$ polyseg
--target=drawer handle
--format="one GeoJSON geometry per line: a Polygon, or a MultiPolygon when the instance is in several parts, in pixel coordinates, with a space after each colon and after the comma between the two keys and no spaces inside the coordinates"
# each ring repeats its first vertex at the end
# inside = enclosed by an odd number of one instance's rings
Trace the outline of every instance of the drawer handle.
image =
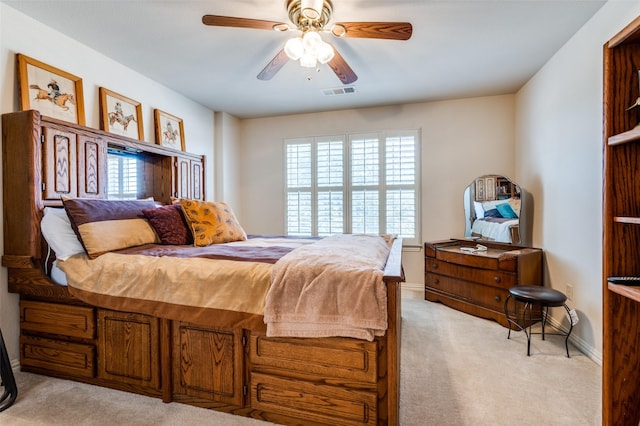
{"type": "Polygon", "coordinates": [[[434,279],[433,283],[436,285],[440,284],[439,283],[439,279],[434,279]]]}
{"type": "Polygon", "coordinates": [[[432,267],[433,269],[437,269],[438,266],[437,263],[432,263],[432,267]]]}
{"type": "Polygon", "coordinates": [[[501,282],[501,278],[498,276],[494,276],[493,280],[495,281],[493,282],[499,283],[501,282]]]}
{"type": "Polygon", "coordinates": [[[494,300],[497,302],[498,302],[502,299],[501,298],[499,295],[495,295],[497,296],[494,296],[494,300]]]}

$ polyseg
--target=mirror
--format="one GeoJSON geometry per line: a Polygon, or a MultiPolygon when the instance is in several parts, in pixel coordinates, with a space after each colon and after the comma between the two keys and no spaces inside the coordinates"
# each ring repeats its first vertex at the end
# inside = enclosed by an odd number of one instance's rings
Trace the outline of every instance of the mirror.
{"type": "Polygon", "coordinates": [[[520,186],[503,175],[484,175],[477,178],[466,188],[464,194],[465,222],[465,237],[485,241],[490,241],[523,245],[525,233],[521,219],[524,212],[522,203],[523,195],[520,186]]]}

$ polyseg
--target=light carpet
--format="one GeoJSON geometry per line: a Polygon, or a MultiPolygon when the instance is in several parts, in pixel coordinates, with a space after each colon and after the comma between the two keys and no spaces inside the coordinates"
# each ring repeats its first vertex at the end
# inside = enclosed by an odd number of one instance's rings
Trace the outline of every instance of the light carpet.
{"type": "MultiPolygon", "coordinates": [[[[512,339],[506,340],[507,329],[494,322],[480,319],[422,299],[422,293],[404,289],[402,304],[402,336],[400,425],[425,425],[601,425],[601,368],[570,345],[571,358],[565,357],[563,337],[550,335],[545,342],[534,336],[530,357],[526,357],[526,338],[523,333],[512,333],[512,339]]],[[[74,382],[19,372],[15,374],[20,393],[15,404],[0,414],[0,425],[150,425],[265,425],[269,423],[175,403],[163,403],[157,399],[74,382]]]]}

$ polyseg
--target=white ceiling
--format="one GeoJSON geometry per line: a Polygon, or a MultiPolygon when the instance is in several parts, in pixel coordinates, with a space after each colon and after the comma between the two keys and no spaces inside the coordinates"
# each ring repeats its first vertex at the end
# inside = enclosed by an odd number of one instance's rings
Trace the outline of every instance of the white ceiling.
{"type": "Polygon", "coordinates": [[[321,64],[319,72],[311,71],[290,60],[270,81],[257,80],[256,76],[293,34],[251,29],[204,26],[201,21],[203,14],[209,14],[289,22],[283,0],[0,0],[55,29],[213,110],[227,112],[241,118],[287,114],[512,93],[518,90],[606,1],[594,0],[445,0],[334,0],[332,22],[348,21],[407,21],[413,24],[413,36],[407,41],[350,38],[336,39],[328,34],[323,36],[337,48],[359,78],[353,85],[356,93],[326,96],[322,89],[341,87],[341,83],[328,66],[321,64]]]}

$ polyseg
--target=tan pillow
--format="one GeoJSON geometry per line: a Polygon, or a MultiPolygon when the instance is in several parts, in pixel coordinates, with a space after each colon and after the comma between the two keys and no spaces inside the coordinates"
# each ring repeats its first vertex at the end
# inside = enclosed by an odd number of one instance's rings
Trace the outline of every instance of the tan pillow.
{"type": "Polygon", "coordinates": [[[237,220],[231,208],[225,202],[208,202],[192,200],[180,200],[180,204],[185,217],[193,235],[195,246],[205,246],[213,244],[246,240],[247,237],[246,233],[237,220]]]}
{"type": "Polygon", "coordinates": [[[73,199],[63,198],[63,204],[73,228],[90,258],[95,258],[102,254],[107,252],[140,245],[161,242],[153,229],[143,215],[142,210],[156,207],[154,200],[136,200],[124,201],[118,200],[84,199],[79,198],[73,199]]]}

